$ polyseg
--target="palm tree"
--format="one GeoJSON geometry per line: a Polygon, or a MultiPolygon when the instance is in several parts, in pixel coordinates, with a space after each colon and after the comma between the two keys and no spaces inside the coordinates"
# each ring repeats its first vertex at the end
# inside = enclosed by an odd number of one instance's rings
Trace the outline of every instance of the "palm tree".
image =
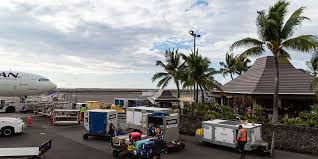
{"type": "Polygon", "coordinates": [[[193,86],[194,92],[194,99],[196,102],[197,104],[198,100],[198,88],[194,87],[197,85],[196,76],[197,78],[197,70],[199,63],[200,65],[198,58],[198,51],[196,51],[197,53],[192,52],[192,53],[187,56],[185,55],[183,55],[183,59],[185,62],[185,69],[181,72],[183,88],[192,88],[193,86]]]}
{"type": "Polygon", "coordinates": [[[232,54],[226,53],[225,64],[224,62],[220,62],[220,67],[221,65],[220,71],[223,75],[224,78],[229,74],[232,80],[233,78],[233,76],[236,72],[236,61],[235,57],[233,53],[232,54]]]}
{"type": "Polygon", "coordinates": [[[180,98],[180,71],[182,70],[183,66],[183,64],[181,60],[182,54],[178,53],[178,49],[176,50],[173,49],[172,51],[169,49],[165,51],[165,63],[161,61],[160,60],[156,61],[156,66],[161,66],[164,70],[164,72],[157,72],[152,78],[153,83],[154,81],[159,80],[157,87],[165,88],[169,83],[172,79],[175,83],[177,88],[177,98],[180,98]]]}
{"type": "Polygon", "coordinates": [[[306,71],[306,72],[314,77],[317,77],[318,67],[318,53],[314,53],[310,60],[311,61],[307,61],[306,64],[309,69],[309,70],[306,71]]]}
{"type": "Polygon", "coordinates": [[[266,51],[264,50],[268,48],[274,57],[275,65],[275,79],[274,84],[273,107],[273,115],[272,122],[275,123],[278,121],[278,107],[279,77],[279,73],[278,64],[279,58],[291,58],[286,50],[291,50],[301,52],[310,52],[316,50],[318,42],[316,37],[312,35],[301,35],[297,37],[292,37],[296,29],[301,25],[304,20],[309,20],[308,17],[303,16],[304,7],[302,7],[293,12],[291,16],[285,22],[285,17],[287,12],[287,8],[290,3],[284,0],[280,0],[270,7],[269,8],[268,12],[262,11],[257,12],[258,16],[256,22],[258,31],[258,35],[259,39],[248,37],[233,43],[229,50],[239,47],[247,47],[248,49],[242,53],[243,56],[260,55],[266,51]]]}
{"type": "Polygon", "coordinates": [[[216,88],[220,89],[220,88],[214,79],[213,75],[214,75],[220,72],[218,72],[214,69],[209,67],[210,63],[210,62],[206,57],[202,57],[202,56],[198,54],[198,50],[197,53],[192,53],[188,56],[184,56],[184,60],[186,61],[186,66],[183,72],[183,86],[184,88],[189,87],[187,88],[194,86],[194,85],[198,85],[198,87],[195,92],[195,100],[197,104],[198,102],[198,94],[199,88],[200,88],[202,96],[201,97],[202,102],[204,102],[204,90],[210,90],[214,88],[216,88]]]}
{"type": "Polygon", "coordinates": [[[239,75],[243,74],[242,73],[247,71],[250,67],[249,65],[248,67],[248,63],[251,62],[247,57],[243,56],[236,56],[235,60],[236,64],[235,63],[236,68],[235,72],[239,75]]]}

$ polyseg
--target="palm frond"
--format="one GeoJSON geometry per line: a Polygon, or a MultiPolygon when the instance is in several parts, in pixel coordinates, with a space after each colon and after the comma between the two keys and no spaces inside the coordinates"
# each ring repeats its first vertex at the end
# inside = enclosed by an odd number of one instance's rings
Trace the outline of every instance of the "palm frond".
{"type": "Polygon", "coordinates": [[[307,52],[315,51],[317,48],[318,44],[317,37],[313,35],[302,35],[295,38],[290,39],[283,42],[282,45],[284,48],[296,51],[307,52]]]}
{"type": "Polygon", "coordinates": [[[162,79],[158,82],[157,87],[161,87],[162,89],[166,87],[169,83],[172,78],[171,76],[166,76],[166,77],[162,79]]]}
{"type": "Polygon", "coordinates": [[[246,57],[249,56],[253,56],[260,55],[265,52],[265,49],[264,48],[260,46],[255,46],[257,47],[253,47],[246,50],[242,53],[241,54],[241,55],[246,57]]]}
{"type": "Polygon", "coordinates": [[[156,62],[156,66],[161,66],[162,68],[166,68],[166,66],[162,61],[158,60],[156,62]]]}
{"type": "Polygon", "coordinates": [[[303,16],[302,17],[303,11],[306,8],[302,7],[300,8],[295,11],[294,12],[286,22],[283,29],[282,30],[281,36],[284,40],[285,39],[289,37],[294,33],[297,26],[301,25],[304,20],[310,20],[310,18],[303,16]]]}
{"type": "Polygon", "coordinates": [[[278,57],[282,58],[291,59],[291,57],[288,52],[283,49],[280,49],[280,56],[278,57]]]}
{"type": "Polygon", "coordinates": [[[310,85],[311,88],[315,90],[317,90],[318,81],[318,77],[315,77],[312,81],[310,85]]]}
{"type": "Polygon", "coordinates": [[[248,37],[246,38],[242,39],[238,41],[234,42],[230,48],[231,52],[234,48],[241,47],[260,47],[265,43],[257,39],[248,37]]]}
{"type": "Polygon", "coordinates": [[[158,79],[169,76],[169,74],[165,72],[159,72],[155,74],[154,75],[152,78],[152,82],[156,81],[158,79]]]}

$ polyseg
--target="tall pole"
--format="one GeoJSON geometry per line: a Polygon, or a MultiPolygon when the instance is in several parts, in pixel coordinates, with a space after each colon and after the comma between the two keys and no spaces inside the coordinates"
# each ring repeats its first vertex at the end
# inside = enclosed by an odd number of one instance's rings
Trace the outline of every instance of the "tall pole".
{"type": "MultiPolygon", "coordinates": [[[[194,37],[193,47],[194,49],[193,51],[195,58],[198,56],[198,52],[196,52],[196,37],[200,37],[200,35],[195,33],[193,33],[195,32],[191,30],[190,29],[189,34],[194,37]]],[[[198,96],[199,90],[199,86],[197,82],[195,82],[194,85],[194,99],[196,102],[197,104],[198,102],[198,96]]]]}
{"type": "Polygon", "coordinates": [[[194,54],[196,54],[196,46],[195,48],[196,44],[196,36],[192,36],[194,37],[194,45],[193,43],[194,50],[194,54]]]}

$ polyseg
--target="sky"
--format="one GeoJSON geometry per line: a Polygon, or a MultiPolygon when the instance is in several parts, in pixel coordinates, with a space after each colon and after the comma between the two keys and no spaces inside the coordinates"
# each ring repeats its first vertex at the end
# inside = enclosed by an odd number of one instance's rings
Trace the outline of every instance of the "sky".
{"type": "MultiPolygon", "coordinates": [[[[0,70],[9,70],[29,72],[42,75],[47,77],[57,84],[59,88],[155,88],[157,84],[150,81],[153,74],[162,70],[155,66],[155,60],[164,60],[164,50],[171,48],[179,48],[179,52],[190,54],[193,44],[192,37],[188,34],[189,30],[193,30],[202,36],[197,39],[197,46],[200,53],[211,60],[211,67],[219,69],[219,62],[224,60],[225,53],[229,51],[230,45],[237,40],[248,36],[257,38],[255,21],[258,11],[266,9],[277,0],[135,0],[131,1],[125,0],[44,0],[1,0],[0,9],[0,70]]],[[[317,35],[318,21],[318,0],[291,0],[288,17],[294,9],[304,6],[306,7],[304,15],[310,17],[312,21],[307,21],[296,31],[295,36],[302,34],[310,34],[317,35]]],[[[295,67],[306,69],[305,61],[309,60],[311,55],[292,52],[292,63],[295,67]]],[[[215,78],[223,84],[231,79],[219,75],[215,78]]],[[[244,50],[235,50],[235,55],[244,50]]],[[[172,82],[168,87],[175,88],[172,82]]],[[[252,57],[253,62],[256,57],[252,57]]]]}

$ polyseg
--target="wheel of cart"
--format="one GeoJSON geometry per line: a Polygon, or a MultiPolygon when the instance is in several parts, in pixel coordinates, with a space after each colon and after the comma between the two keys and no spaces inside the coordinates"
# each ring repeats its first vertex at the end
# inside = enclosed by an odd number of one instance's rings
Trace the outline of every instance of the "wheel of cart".
{"type": "Polygon", "coordinates": [[[87,132],[84,132],[83,134],[83,138],[84,140],[88,140],[88,136],[89,136],[87,132]]]}
{"type": "Polygon", "coordinates": [[[168,154],[167,153],[179,151],[185,149],[185,145],[183,141],[179,140],[178,141],[174,141],[172,142],[166,143],[164,151],[164,153],[168,154]]]}
{"type": "Polygon", "coordinates": [[[88,140],[89,135],[90,136],[94,136],[103,137],[107,140],[105,141],[110,141],[112,136],[113,135],[105,134],[98,134],[92,133],[85,131],[83,134],[83,138],[84,140],[88,140]]]}
{"type": "Polygon", "coordinates": [[[121,151],[117,149],[114,149],[112,154],[113,154],[114,159],[115,158],[118,158],[121,151]]]}
{"type": "Polygon", "coordinates": [[[127,145],[126,144],[122,144],[118,146],[112,145],[113,150],[114,149],[112,153],[114,158],[118,158],[121,152],[126,152],[127,150],[127,145]]]}

